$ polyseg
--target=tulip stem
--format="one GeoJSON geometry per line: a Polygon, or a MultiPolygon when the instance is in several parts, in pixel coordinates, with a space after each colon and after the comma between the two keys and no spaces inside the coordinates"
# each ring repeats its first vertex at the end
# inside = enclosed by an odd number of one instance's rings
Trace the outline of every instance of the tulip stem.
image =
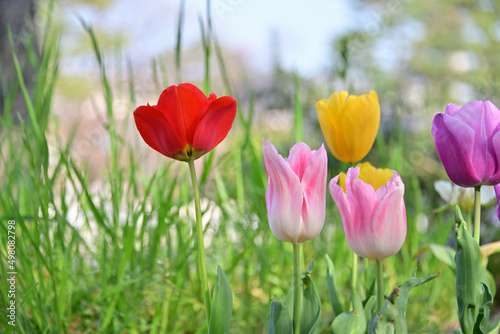
{"type": "Polygon", "coordinates": [[[193,185],[194,197],[196,216],[197,230],[198,242],[198,255],[199,269],[201,269],[201,274],[200,276],[202,285],[203,293],[203,297],[205,308],[206,318],[208,327],[210,323],[211,306],[209,290],[205,256],[204,247],[203,230],[201,214],[200,197],[195,168],[193,159],[189,159],[188,162],[192,184],[193,185]]]}
{"type": "Polygon", "coordinates": [[[385,299],[384,292],[383,269],[383,264],[382,260],[376,260],[377,266],[377,298],[378,312],[380,313],[382,309],[384,302],[385,299]]]}
{"type": "MultiPolygon", "coordinates": [[[[353,255],[352,260],[352,264],[351,283],[351,291],[352,291],[356,290],[357,286],[358,268],[358,256],[356,253],[352,252],[353,255]]],[[[351,310],[353,310],[354,304],[353,306],[353,302],[351,299],[351,310]]],[[[351,296],[353,295],[351,292],[351,296]]]]}
{"type": "Polygon", "coordinates": [[[474,238],[478,243],[479,245],[480,239],[480,225],[481,203],[481,185],[477,185],[479,186],[475,186],[474,201],[474,235],[473,233],[474,238]]]}
{"type": "Polygon", "coordinates": [[[300,321],[302,302],[303,294],[301,272],[301,265],[300,267],[301,259],[300,255],[301,251],[301,244],[293,244],[293,286],[294,292],[293,315],[293,334],[300,334],[300,321]]]}

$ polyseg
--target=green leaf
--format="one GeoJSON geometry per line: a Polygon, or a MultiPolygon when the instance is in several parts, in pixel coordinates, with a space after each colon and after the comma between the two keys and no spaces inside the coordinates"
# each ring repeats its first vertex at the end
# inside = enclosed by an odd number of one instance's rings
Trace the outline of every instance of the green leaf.
{"type": "Polygon", "coordinates": [[[335,318],[330,328],[332,334],[356,334],[361,331],[358,331],[359,327],[359,314],[351,312],[342,313],[335,318]]]}
{"type": "MultiPolygon", "coordinates": [[[[301,312],[300,329],[300,334],[305,334],[312,333],[319,319],[321,311],[321,302],[310,274],[312,271],[312,261],[308,268],[308,270],[302,278],[303,288],[303,296],[301,312]]],[[[283,304],[290,310],[293,310],[293,302],[294,294],[293,289],[291,289],[283,304]]],[[[293,318],[293,311],[290,312],[293,318]]]]}
{"type": "Polygon", "coordinates": [[[480,333],[484,334],[488,333],[489,326],[488,325],[488,321],[490,312],[490,308],[493,303],[493,296],[490,291],[488,287],[485,283],[481,283],[482,287],[482,304],[480,307],[479,314],[477,318],[474,330],[474,333],[480,333]]]}
{"type": "Polygon", "coordinates": [[[488,334],[498,334],[500,331],[500,319],[499,319],[491,326],[490,327],[490,331],[489,329],[488,334]]]}
{"type": "Polygon", "coordinates": [[[335,284],[334,277],[334,265],[332,261],[328,255],[325,255],[326,260],[327,264],[327,284],[329,293],[329,297],[333,312],[335,316],[337,316],[343,313],[343,309],[340,301],[338,295],[335,284]]]}
{"type": "Polygon", "coordinates": [[[333,334],[350,334],[365,333],[366,329],[366,320],[362,302],[357,290],[352,290],[353,311],[342,313],[334,319],[330,329],[333,334]]]}
{"type": "Polygon", "coordinates": [[[230,323],[232,311],[232,292],[227,278],[222,268],[217,266],[218,280],[214,287],[212,299],[209,332],[210,334],[229,333],[230,331],[230,323]]]}
{"type": "Polygon", "coordinates": [[[303,278],[303,285],[304,289],[303,294],[303,300],[301,318],[300,328],[300,332],[305,334],[313,332],[315,326],[319,319],[321,311],[321,302],[313,281],[307,273],[303,278]]]}
{"type": "Polygon", "coordinates": [[[482,298],[482,290],[480,282],[481,270],[481,255],[479,246],[477,242],[466,229],[466,223],[463,219],[460,210],[457,205],[456,210],[456,223],[457,251],[455,255],[456,271],[456,281],[457,301],[459,312],[459,319],[462,330],[464,334],[473,334],[476,321],[479,313],[482,298]]]}
{"type": "Polygon", "coordinates": [[[428,246],[436,258],[442,262],[453,268],[455,268],[455,264],[454,257],[456,252],[453,248],[446,246],[435,244],[431,244],[428,246]]]}
{"type": "Polygon", "coordinates": [[[283,303],[272,300],[271,303],[271,314],[269,323],[268,328],[268,334],[288,334],[292,333],[293,327],[293,323],[292,318],[288,309],[283,303]]]}
{"type": "Polygon", "coordinates": [[[409,292],[415,287],[425,283],[437,277],[439,275],[432,275],[425,278],[417,278],[414,270],[413,276],[397,288],[393,289],[387,300],[385,302],[380,312],[373,315],[368,327],[368,333],[392,333],[405,334],[407,333],[406,314],[409,292]]]}

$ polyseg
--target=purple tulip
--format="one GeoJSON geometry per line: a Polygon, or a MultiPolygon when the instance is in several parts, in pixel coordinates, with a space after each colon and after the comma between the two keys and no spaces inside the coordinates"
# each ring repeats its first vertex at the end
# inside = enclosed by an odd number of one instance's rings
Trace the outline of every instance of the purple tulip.
{"type": "Polygon", "coordinates": [[[351,249],[360,256],[377,260],[382,260],[397,253],[401,248],[405,240],[407,231],[407,223],[404,199],[404,184],[397,172],[393,171],[393,176],[386,184],[375,190],[373,186],[359,179],[360,167],[348,169],[345,181],[345,193],[342,187],[337,184],[340,174],[332,179],[329,186],[330,192],[340,212],[346,238],[351,249]]]}
{"type": "Polygon", "coordinates": [[[432,133],[437,151],[447,173],[450,179],[459,186],[466,187],[474,187],[480,185],[494,185],[500,183],[500,110],[489,101],[473,101],[462,107],[449,104],[444,113],[437,114],[434,118],[432,126],[432,133]]]}
{"type": "Polygon", "coordinates": [[[292,147],[288,159],[284,159],[270,142],[263,140],[263,153],[268,179],[268,185],[266,193],[266,199],[269,224],[272,232],[279,240],[296,244],[315,238],[320,232],[324,224],[325,217],[327,169],[327,155],[323,144],[317,151],[313,151],[304,143],[298,143],[292,147]]]}

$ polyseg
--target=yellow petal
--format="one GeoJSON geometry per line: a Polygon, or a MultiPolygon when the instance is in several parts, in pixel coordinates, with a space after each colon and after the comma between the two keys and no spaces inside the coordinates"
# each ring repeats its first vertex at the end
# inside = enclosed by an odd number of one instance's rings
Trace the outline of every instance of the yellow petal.
{"type": "Polygon", "coordinates": [[[375,191],[380,187],[386,185],[388,181],[393,177],[393,173],[390,169],[382,168],[376,168],[372,166],[369,162],[365,162],[356,166],[360,167],[360,171],[359,178],[368,184],[372,185],[375,191]]]}
{"type": "Polygon", "coordinates": [[[332,153],[337,159],[345,162],[354,163],[364,158],[368,153],[372,147],[377,134],[380,122],[380,107],[378,101],[378,96],[376,92],[372,91],[368,94],[360,96],[348,95],[347,90],[340,93],[333,93],[327,101],[323,99],[317,103],[318,115],[321,127],[329,148],[332,153]]]}

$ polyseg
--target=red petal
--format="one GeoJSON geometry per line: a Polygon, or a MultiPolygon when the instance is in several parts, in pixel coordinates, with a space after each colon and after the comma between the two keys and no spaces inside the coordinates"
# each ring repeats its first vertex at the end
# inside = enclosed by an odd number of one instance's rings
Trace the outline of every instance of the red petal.
{"type": "Polygon", "coordinates": [[[169,122],[182,140],[192,143],[196,127],[205,114],[209,104],[209,99],[195,86],[189,83],[185,83],[177,86],[171,86],[164,90],[161,95],[158,102],[157,108],[162,111],[169,122]]]}
{"type": "Polygon", "coordinates": [[[232,126],[236,113],[237,100],[229,96],[225,96],[217,99],[210,104],[205,115],[196,128],[192,145],[196,151],[201,151],[208,152],[220,143],[227,135],[232,126]]]}
{"type": "Polygon", "coordinates": [[[181,139],[169,123],[162,112],[148,105],[149,106],[139,106],[134,112],[134,118],[138,130],[145,142],[151,147],[160,153],[168,157],[174,158],[175,155],[184,149],[187,143],[181,139]]]}

